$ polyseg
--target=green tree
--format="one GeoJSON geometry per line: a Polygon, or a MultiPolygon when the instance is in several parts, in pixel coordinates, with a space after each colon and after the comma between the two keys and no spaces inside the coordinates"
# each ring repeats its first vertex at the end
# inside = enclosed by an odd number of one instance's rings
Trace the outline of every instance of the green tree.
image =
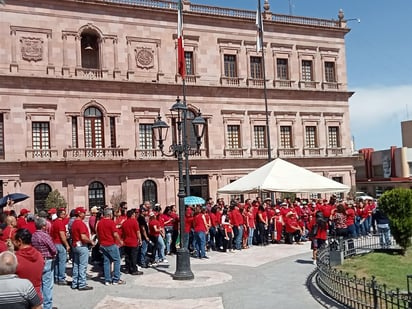
{"type": "Polygon", "coordinates": [[[407,248],[411,246],[412,228],[412,189],[398,188],[385,192],[379,199],[379,206],[387,215],[390,221],[391,232],[395,240],[401,247],[404,255],[406,252],[407,248]]]}
{"type": "Polygon", "coordinates": [[[67,203],[64,198],[57,189],[56,189],[49,193],[49,194],[45,201],[45,210],[50,210],[48,209],[54,208],[58,209],[61,208],[65,208],[67,207],[67,203]]]}

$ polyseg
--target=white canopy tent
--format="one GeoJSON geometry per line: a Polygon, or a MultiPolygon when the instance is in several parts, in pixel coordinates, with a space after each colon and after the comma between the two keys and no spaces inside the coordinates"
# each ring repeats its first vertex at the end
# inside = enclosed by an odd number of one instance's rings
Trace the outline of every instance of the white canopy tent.
{"type": "Polygon", "coordinates": [[[340,183],[288,162],[279,158],[277,158],[254,171],[231,183],[219,189],[217,193],[234,194],[269,192],[309,193],[324,193],[349,192],[350,188],[340,183]]]}

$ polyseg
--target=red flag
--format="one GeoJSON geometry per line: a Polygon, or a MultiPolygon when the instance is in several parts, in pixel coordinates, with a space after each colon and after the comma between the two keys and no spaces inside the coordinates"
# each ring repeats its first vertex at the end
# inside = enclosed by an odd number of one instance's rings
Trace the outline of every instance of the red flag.
{"type": "Polygon", "coordinates": [[[185,80],[186,73],[186,69],[184,52],[183,33],[183,9],[182,0],[178,0],[178,26],[177,30],[178,48],[178,71],[183,80],[184,78],[185,80]]]}

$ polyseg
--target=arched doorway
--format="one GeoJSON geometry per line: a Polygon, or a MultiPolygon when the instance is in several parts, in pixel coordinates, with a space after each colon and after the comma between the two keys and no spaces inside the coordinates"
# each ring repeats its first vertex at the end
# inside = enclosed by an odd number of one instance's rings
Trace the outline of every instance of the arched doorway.
{"type": "Polygon", "coordinates": [[[89,210],[94,206],[98,207],[102,207],[106,204],[105,201],[105,190],[104,185],[100,182],[96,181],[89,184],[88,194],[89,198],[88,197],[89,210]]]}
{"type": "Polygon", "coordinates": [[[50,186],[49,185],[45,183],[41,183],[34,188],[34,205],[35,211],[36,213],[40,211],[45,209],[45,201],[52,190],[50,186]]]}

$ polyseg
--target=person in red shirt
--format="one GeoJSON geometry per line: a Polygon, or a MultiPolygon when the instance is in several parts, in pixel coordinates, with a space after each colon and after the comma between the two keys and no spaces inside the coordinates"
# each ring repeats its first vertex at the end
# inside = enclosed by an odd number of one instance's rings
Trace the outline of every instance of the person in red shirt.
{"type": "Polygon", "coordinates": [[[40,299],[43,300],[43,297],[41,292],[42,282],[42,277],[44,266],[44,260],[42,254],[31,245],[32,235],[27,229],[22,228],[17,230],[13,238],[13,243],[15,247],[18,264],[17,268],[16,273],[20,278],[28,279],[33,285],[40,299]]]}
{"type": "Polygon", "coordinates": [[[357,238],[356,227],[355,222],[356,218],[356,214],[354,209],[353,206],[353,202],[349,202],[348,206],[347,204],[346,213],[347,217],[346,221],[348,232],[348,236],[352,238],[357,238]]]}
{"type": "Polygon", "coordinates": [[[206,218],[206,209],[205,205],[204,207],[197,206],[196,209],[195,215],[193,221],[194,232],[196,253],[197,253],[197,257],[201,259],[208,259],[209,257],[207,256],[205,251],[206,247],[206,234],[209,228],[206,218]]]}
{"type": "Polygon", "coordinates": [[[124,245],[125,257],[125,261],[126,271],[132,275],[141,275],[144,273],[138,270],[137,263],[138,247],[141,243],[141,239],[140,228],[136,218],[136,211],[132,209],[126,212],[127,219],[123,222],[122,227],[122,236],[124,245]]]}
{"type": "Polygon", "coordinates": [[[279,209],[275,209],[275,214],[273,218],[275,231],[275,243],[279,244],[282,238],[284,223],[282,215],[281,216],[280,211],[279,209]]]}
{"type": "Polygon", "coordinates": [[[66,214],[65,210],[59,210],[57,213],[58,218],[52,222],[51,236],[57,250],[54,266],[54,280],[56,284],[61,285],[67,285],[66,278],[66,270],[67,252],[71,249],[67,240],[66,228],[63,222],[63,218],[67,215],[66,214]]]}
{"type": "Polygon", "coordinates": [[[268,223],[267,214],[263,205],[258,206],[258,211],[256,219],[257,224],[258,236],[258,240],[257,244],[261,246],[266,245],[267,243],[267,237],[266,232],[268,225],[268,223]]]}
{"type": "Polygon", "coordinates": [[[183,245],[183,248],[185,248],[189,249],[189,244],[191,231],[193,223],[193,211],[189,204],[186,208],[185,215],[185,228],[183,238],[181,235],[181,241],[183,245]]]}
{"type": "Polygon", "coordinates": [[[160,216],[161,220],[163,221],[164,229],[165,237],[164,235],[166,247],[166,254],[169,255],[171,254],[171,249],[172,237],[173,231],[174,219],[172,215],[172,210],[171,206],[167,206],[163,212],[160,216]]]}
{"type": "Polygon", "coordinates": [[[234,203],[234,201],[231,202],[231,203],[229,215],[233,230],[235,247],[236,250],[241,250],[242,248],[243,225],[243,218],[239,210],[239,209],[238,205],[234,203]]]}
{"type": "MultiPolygon", "coordinates": [[[[123,241],[120,237],[118,232],[118,228],[113,220],[113,210],[110,208],[104,208],[104,216],[99,222],[96,228],[97,237],[99,238],[100,248],[103,254],[104,261],[103,267],[104,269],[105,285],[115,284],[124,284],[125,282],[120,279],[120,266],[121,260],[119,248],[117,244],[123,245],[123,241]],[[113,263],[113,277],[111,270],[111,263],[113,263]]],[[[127,220],[125,220],[121,223],[123,223],[127,220]]]]}
{"type": "Polygon", "coordinates": [[[152,210],[149,214],[149,236],[151,248],[150,253],[151,251],[151,256],[150,263],[152,266],[156,266],[158,261],[155,260],[157,248],[158,240],[159,237],[161,232],[161,227],[160,223],[157,219],[156,215],[152,210]]]}
{"type": "Polygon", "coordinates": [[[18,229],[22,228],[26,228],[27,222],[27,216],[30,212],[31,211],[25,208],[23,208],[20,210],[20,214],[17,220],[17,227],[18,229]]]}
{"type": "Polygon", "coordinates": [[[36,231],[35,220],[35,215],[33,214],[28,214],[26,218],[27,222],[25,228],[28,229],[31,234],[32,234],[36,231]]]}
{"type": "Polygon", "coordinates": [[[285,243],[288,244],[293,244],[293,240],[294,241],[298,244],[300,244],[300,240],[302,232],[302,229],[298,222],[298,220],[296,214],[292,211],[291,211],[286,215],[285,224],[285,234],[286,232],[285,239],[285,243]]]}
{"type": "Polygon", "coordinates": [[[89,245],[93,246],[94,244],[90,238],[89,230],[83,220],[85,219],[86,209],[83,207],[79,206],[74,211],[76,218],[73,222],[71,226],[71,235],[73,251],[73,272],[72,276],[73,278],[71,288],[73,289],[77,289],[80,291],[84,291],[91,290],[94,288],[87,285],[86,278],[86,274],[89,256],[89,251],[88,247],[89,245]]]}
{"type": "Polygon", "coordinates": [[[322,211],[317,211],[311,220],[308,225],[309,233],[309,237],[311,241],[311,245],[312,253],[313,264],[316,265],[317,255],[318,249],[325,243],[327,238],[328,224],[328,219],[324,217],[322,211]]]}
{"type": "Polygon", "coordinates": [[[251,204],[247,209],[246,217],[247,219],[248,234],[248,238],[247,245],[249,248],[253,246],[253,240],[255,232],[256,224],[256,220],[254,208],[251,204]]]}
{"type": "Polygon", "coordinates": [[[1,234],[0,236],[0,240],[5,242],[9,251],[14,251],[14,246],[12,241],[15,233],[17,229],[16,228],[17,222],[15,217],[13,216],[7,216],[5,221],[6,225],[6,226],[3,230],[2,236],[1,234]]]}

